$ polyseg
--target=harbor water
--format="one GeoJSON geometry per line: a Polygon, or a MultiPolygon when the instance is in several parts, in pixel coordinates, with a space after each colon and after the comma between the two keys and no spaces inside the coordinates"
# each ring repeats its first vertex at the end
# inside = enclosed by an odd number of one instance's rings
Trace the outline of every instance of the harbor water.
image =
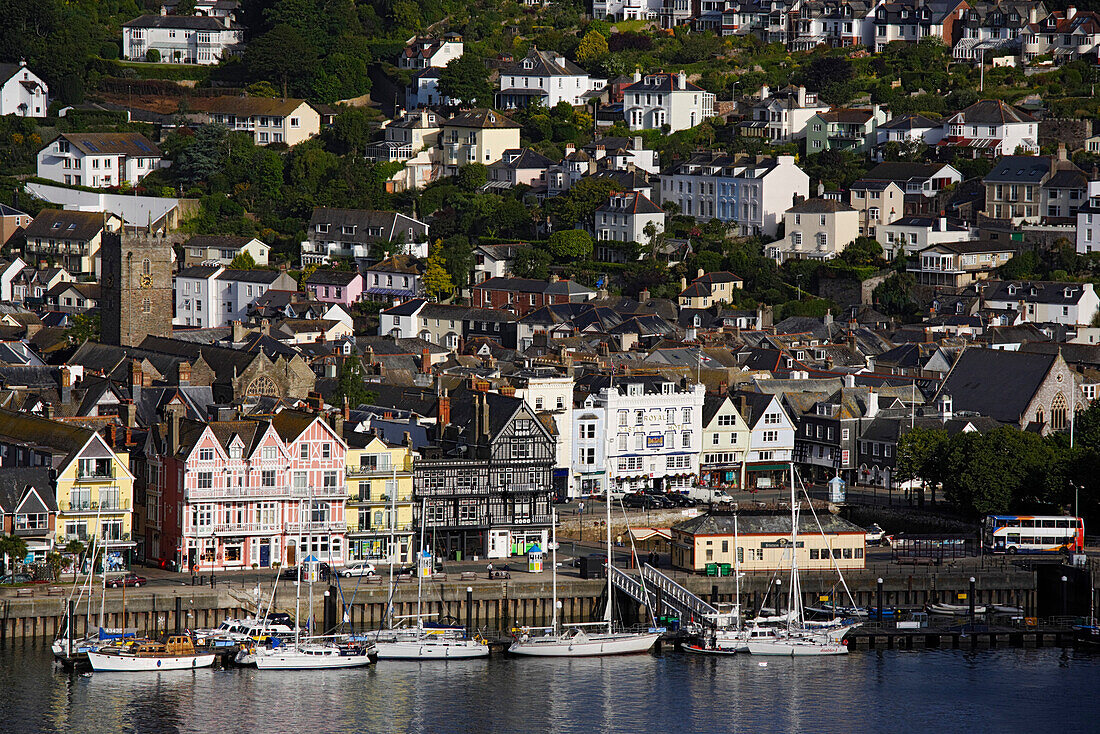
{"type": "Polygon", "coordinates": [[[725,658],[696,657],[667,648],[660,654],[600,659],[518,659],[499,656],[485,660],[420,663],[384,661],[367,669],[318,672],[264,672],[241,668],[138,674],[69,674],[55,667],[47,649],[18,645],[0,650],[0,732],[421,732],[855,732],[998,732],[1096,732],[1100,724],[1100,654],[1071,649],[942,650],[857,652],[841,658],[764,660],[747,655],[725,658]]]}

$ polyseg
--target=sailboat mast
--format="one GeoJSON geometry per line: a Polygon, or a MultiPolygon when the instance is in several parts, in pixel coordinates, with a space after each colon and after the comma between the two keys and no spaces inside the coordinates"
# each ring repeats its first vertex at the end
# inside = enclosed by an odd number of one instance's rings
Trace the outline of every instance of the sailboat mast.
{"type": "Polygon", "coordinates": [[[791,629],[795,613],[795,605],[798,594],[797,534],[798,514],[796,505],[794,483],[795,485],[794,465],[792,460],[790,467],[791,499],[792,526],[791,541],[791,581],[789,591],[787,630],[791,629]]]}
{"type": "Polygon", "coordinates": [[[552,576],[552,626],[556,634],[558,627],[557,596],[556,570],[557,566],[556,559],[557,542],[556,539],[556,528],[557,520],[556,509],[552,509],[552,527],[551,554],[552,576]]]}
{"type": "Polygon", "coordinates": [[[392,485],[393,489],[391,499],[389,550],[389,571],[390,599],[387,605],[387,617],[388,627],[392,628],[392,612],[393,578],[394,567],[396,559],[395,546],[396,502],[396,497],[398,489],[396,464],[393,464],[393,480],[392,485]]]}
{"type": "Polygon", "coordinates": [[[300,616],[300,596],[301,576],[302,566],[305,559],[301,556],[302,536],[301,530],[302,524],[302,502],[299,501],[298,513],[299,519],[298,525],[299,529],[297,550],[298,554],[297,561],[296,590],[295,623],[295,648],[297,649],[299,643],[301,623],[300,616]]]}
{"type": "Polygon", "coordinates": [[[422,626],[421,611],[422,587],[423,576],[422,557],[426,549],[424,548],[426,515],[426,499],[422,499],[421,522],[421,536],[420,540],[421,550],[418,555],[417,562],[418,593],[417,598],[417,625],[418,629],[422,626]]]}
{"type": "Polygon", "coordinates": [[[608,595],[607,614],[608,632],[612,632],[613,618],[613,600],[612,565],[611,524],[611,491],[609,486],[606,496],[606,532],[607,554],[607,567],[606,571],[607,579],[607,591],[608,595]]]}
{"type": "Polygon", "coordinates": [[[734,611],[738,630],[741,628],[740,595],[740,582],[739,559],[740,553],[739,544],[738,521],[738,515],[734,513],[734,534],[735,538],[734,551],[735,598],[734,611]]]}

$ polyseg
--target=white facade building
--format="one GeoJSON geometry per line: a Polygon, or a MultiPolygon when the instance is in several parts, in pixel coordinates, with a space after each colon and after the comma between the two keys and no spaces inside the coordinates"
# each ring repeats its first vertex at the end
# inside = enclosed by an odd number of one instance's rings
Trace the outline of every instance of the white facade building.
{"type": "Polygon", "coordinates": [[[1100,250],[1100,181],[1089,181],[1087,185],[1087,203],[1079,208],[1076,216],[1077,220],[1076,237],[1076,250],[1079,254],[1083,254],[1100,250]]]}
{"type": "Polygon", "coordinates": [[[648,488],[659,490],[687,491],[698,478],[702,433],[704,387],[700,384],[685,386],[660,378],[622,378],[585,397],[576,407],[573,452],[574,491],[593,493],[608,491],[620,493],[648,488]]]}
{"type": "Polygon", "coordinates": [[[66,184],[103,188],[136,183],[161,165],[162,152],[152,141],[138,133],[64,133],[39,151],[37,158],[37,176],[66,184]]]}
{"type": "Polygon", "coordinates": [[[550,414],[556,429],[556,460],[552,474],[555,493],[561,498],[576,498],[571,477],[574,432],[576,428],[574,421],[573,390],[574,384],[573,378],[554,371],[533,370],[520,372],[512,376],[516,389],[515,396],[525,400],[537,415],[550,414]]]}
{"type": "Polygon", "coordinates": [[[204,16],[168,15],[144,15],[122,25],[123,40],[122,47],[125,60],[146,61],[148,51],[157,51],[160,62],[208,65],[216,64],[243,48],[244,30],[235,26],[229,16],[220,18],[204,16]]]}
{"type": "Polygon", "coordinates": [[[652,129],[662,130],[666,124],[670,133],[692,128],[715,114],[715,96],[696,85],[688,82],[686,74],[682,71],[676,74],[666,73],[649,74],[644,77],[637,70],[634,75],[634,83],[625,88],[623,107],[625,120],[631,130],[652,129]]]}
{"type": "Polygon", "coordinates": [[[48,85],[22,62],[18,64],[0,64],[0,115],[14,115],[22,117],[46,117],[49,103],[48,94],[48,85]]]}
{"type": "Polygon", "coordinates": [[[656,20],[665,3],[661,0],[593,0],[592,7],[592,15],[594,19],[611,21],[626,20],[656,20]]]}
{"type": "Polygon", "coordinates": [[[664,232],[666,215],[663,209],[642,194],[631,192],[629,193],[615,193],[610,196],[609,201],[598,208],[594,215],[596,239],[600,241],[627,242],[643,243],[649,240],[645,232],[647,225],[653,224],[657,233],[664,232]]]}
{"type": "Polygon", "coordinates": [[[699,153],[680,164],[661,177],[660,202],[676,202],[682,213],[704,221],[715,218],[738,225],[739,234],[744,236],[759,235],[774,237],[785,212],[794,202],[796,196],[804,198],[809,195],[809,177],[795,163],[794,156],[782,156],[761,160],[751,156],[740,157],[713,153],[699,153]]]}
{"type": "Polygon", "coordinates": [[[601,89],[606,85],[606,79],[592,78],[586,71],[564,57],[552,51],[543,51],[532,48],[525,57],[500,72],[500,89],[498,93],[498,108],[511,109],[524,107],[535,101],[548,108],[552,108],[563,101],[572,106],[584,105],[584,94],[601,89]]]}
{"type": "Polygon", "coordinates": [[[1090,324],[1100,305],[1100,301],[1091,283],[1027,281],[1005,281],[991,284],[984,294],[987,306],[992,309],[1011,309],[1019,312],[1023,320],[1038,323],[1056,323],[1070,326],[1090,324]]]}
{"type": "Polygon", "coordinates": [[[228,326],[233,321],[246,321],[250,307],[269,290],[297,290],[297,282],[286,273],[266,270],[232,270],[217,266],[195,266],[181,270],[175,277],[175,299],[176,303],[174,325],[204,328],[228,326]]]}

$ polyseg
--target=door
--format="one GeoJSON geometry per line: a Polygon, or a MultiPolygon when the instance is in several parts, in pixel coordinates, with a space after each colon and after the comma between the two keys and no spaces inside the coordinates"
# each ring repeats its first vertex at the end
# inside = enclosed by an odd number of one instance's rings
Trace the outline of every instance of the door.
{"type": "Polygon", "coordinates": [[[265,568],[270,566],[270,542],[266,540],[261,542],[259,549],[259,566],[265,568]]]}
{"type": "Polygon", "coordinates": [[[188,557],[187,570],[192,571],[196,568],[198,556],[197,552],[197,548],[192,547],[188,549],[188,557]]]}
{"type": "Polygon", "coordinates": [[[287,566],[292,567],[296,565],[296,545],[293,541],[287,544],[287,566]]]}

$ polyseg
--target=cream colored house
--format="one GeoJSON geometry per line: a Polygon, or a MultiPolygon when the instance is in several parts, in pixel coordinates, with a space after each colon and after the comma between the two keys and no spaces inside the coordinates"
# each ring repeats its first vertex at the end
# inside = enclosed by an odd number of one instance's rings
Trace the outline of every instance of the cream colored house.
{"type": "Polygon", "coordinates": [[[363,560],[408,564],[412,562],[414,553],[413,520],[413,461],[417,454],[407,446],[389,444],[376,437],[364,435],[365,443],[360,447],[354,448],[358,434],[349,432],[347,437],[350,443],[347,453],[347,500],[345,514],[347,522],[348,561],[363,560]]]}
{"type": "Polygon", "coordinates": [[[703,436],[700,465],[700,483],[712,487],[728,486],[739,487],[741,470],[750,443],[751,429],[737,409],[733,400],[727,395],[709,395],[704,398],[703,417],[703,436]]]}
{"type": "Polygon", "coordinates": [[[495,110],[482,108],[469,110],[443,122],[439,142],[442,151],[441,160],[445,175],[455,175],[462,166],[475,162],[487,165],[501,160],[505,150],[520,148],[520,125],[495,110]]]}
{"type": "Polygon", "coordinates": [[[851,206],[859,213],[859,235],[874,238],[880,237],[879,228],[892,223],[903,217],[905,213],[904,206],[905,191],[894,181],[875,181],[856,181],[851,188],[851,206]]]}
{"type": "Polygon", "coordinates": [[[183,244],[184,267],[214,262],[229,267],[236,256],[246,253],[251,256],[256,265],[265,266],[269,264],[269,246],[257,238],[253,237],[217,235],[194,235],[183,244]]]}
{"type": "Polygon", "coordinates": [[[785,238],[768,245],[769,255],[781,263],[788,259],[814,259],[825,260],[834,258],[849,244],[859,236],[860,213],[849,205],[835,199],[813,198],[794,205],[784,213],[785,238]]]}
{"type": "MultiPolygon", "coordinates": [[[[789,569],[791,564],[791,517],[789,513],[744,512],[726,514],[710,513],[701,515],[671,526],[672,564],[674,568],[691,572],[705,572],[708,564],[737,564],[743,572],[769,572],[789,569]]],[[[821,524],[820,531],[812,513],[804,512],[799,518],[798,545],[796,549],[798,566],[801,571],[833,570],[834,566],[844,570],[863,569],[865,565],[865,532],[863,528],[823,510],[818,510],[817,517],[821,524]]]]}
{"type": "Polygon", "coordinates": [[[284,143],[293,146],[320,133],[321,114],[302,99],[222,96],[203,99],[199,97],[192,102],[206,121],[224,124],[231,130],[252,133],[256,144],[284,143]]]}

